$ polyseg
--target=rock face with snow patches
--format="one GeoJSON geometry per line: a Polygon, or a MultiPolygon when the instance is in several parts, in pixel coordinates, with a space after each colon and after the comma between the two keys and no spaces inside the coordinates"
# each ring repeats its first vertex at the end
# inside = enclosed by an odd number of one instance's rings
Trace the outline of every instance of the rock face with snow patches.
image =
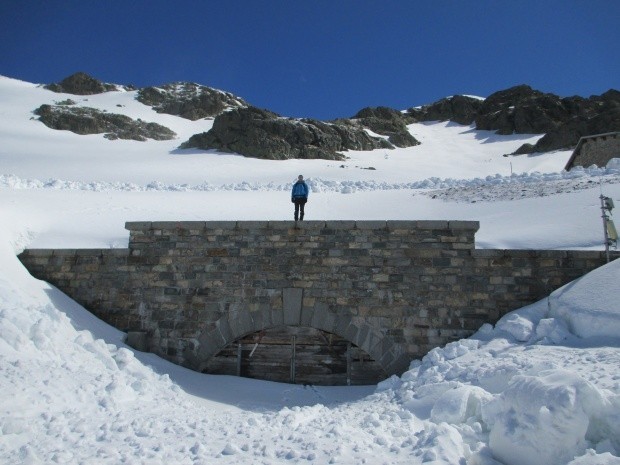
{"type": "Polygon", "coordinates": [[[39,120],[52,129],[63,130],[68,130],[77,134],[103,134],[109,140],[122,139],[144,141],[148,139],[159,140],[172,140],[176,135],[173,131],[157,123],[134,120],[125,115],[108,113],[89,107],[74,107],[70,104],[58,105],[50,105],[44,104],[33,112],[39,116],[39,120]]]}
{"type": "Polygon", "coordinates": [[[451,120],[460,124],[475,124],[477,130],[493,130],[502,135],[517,134],[547,134],[535,145],[525,144],[517,150],[516,154],[543,152],[574,147],[581,136],[610,132],[620,130],[620,92],[611,90],[601,95],[585,98],[577,96],[562,98],[556,95],[535,90],[525,84],[494,93],[483,101],[464,96],[455,96],[418,108],[409,109],[408,113],[417,121],[451,120]]]}
{"type": "Polygon", "coordinates": [[[230,93],[189,82],[173,83],[158,87],[147,87],[139,90],[136,99],[146,105],[151,106],[159,113],[164,113],[178,116],[191,120],[214,117],[231,108],[241,108],[249,106],[244,100],[230,93]]]}
{"type": "MultiPolygon", "coordinates": [[[[582,136],[620,131],[620,92],[612,89],[599,96],[583,97],[575,96],[563,98],[522,85],[499,91],[484,99],[460,95],[455,95],[421,107],[411,108],[404,112],[384,107],[364,108],[352,118],[326,122],[307,119],[284,118],[272,112],[251,107],[246,101],[230,93],[189,82],[178,82],[155,87],[146,87],[139,90],[135,99],[159,112],[177,116],[194,121],[206,118],[216,118],[213,129],[208,132],[196,134],[183,144],[182,148],[216,149],[258,158],[279,159],[301,158],[344,159],[341,151],[415,146],[419,143],[407,130],[407,125],[415,122],[445,120],[465,125],[475,124],[477,130],[492,130],[501,135],[520,134],[546,134],[535,144],[524,144],[515,151],[514,155],[573,148],[582,136]],[[369,135],[366,129],[376,134],[369,135]]],[[[104,83],[80,71],[58,83],[45,86],[49,90],[77,95],[88,95],[121,90],[135,90],[134,86],[123,86],[104,83]]],[[[55,111],[66,120],[73,119],[77,126],[90,126],[94,117],[82,115],[83,120],[78,123],[76,111],[55,111]]],[[[71,129],[80,134],[92,133],[71,129]]]]}
{"type": "Polygon", "coordinates": [[[407,129],[407,124],[414,122],[407,115],[392,109],[385,107],[377,107],[375,108],[366,108],[357,113],[353,118],[363,126],[378,134],[388,137],[389,142],[398,147],[409,147],[419,145],[419,142],[411,135],[407,129]]]}
{"type": "Polygon", "coordinates": [[[192,136],[181,148],[214,149],[238,153],[246,156],[270,159],[290,159],[294,158],[309,159],[324,159],[341,160],[345,158],[339,151],[350,150],[370,150],[378,148],[393,148],[392,144],[385,139],[371,136],[360,126],[351,122],[342,121],[329,123],[308,119],[294,119],[281,117],[275,113],[253,107],[248,107],[225,112],[217,117],[210,131],[192,136]]]}

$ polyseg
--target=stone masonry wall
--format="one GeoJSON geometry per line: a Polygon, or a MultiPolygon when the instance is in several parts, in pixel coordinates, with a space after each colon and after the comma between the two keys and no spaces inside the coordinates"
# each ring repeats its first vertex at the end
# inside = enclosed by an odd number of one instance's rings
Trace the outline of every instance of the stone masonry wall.
{"type": "Polygon", "coordinates": [[[620,132],[611,134],[598,136],[584,141],[583,145],[579,154],[576,158],[573,164],[585,167],[596,165],[600,167],[605,167],[611,158],[620,158],[620,132]]]}
{"type": "Polygon", "coordinates": [[[230,343],[250,333],[284,325],[312,327],[342,336],[367,352],[390,374],[403,372],[411,359],[420,357],[433,348],[472,334],[485,322],[494,322],[507,312],[536,301],[562,285],[605,263],[605,253],[570,251],[476,250],[473,242],[478,222],[446,221],[307,221],[294,228],[291,222],[135,222],[125,225],[130,230],[129,249],[65,250],[25,250],[19,258],[35,277],[49,281],[103,320],[124,331],[145,331],[150,351],[200,372],[211,357],[230,343]]]}

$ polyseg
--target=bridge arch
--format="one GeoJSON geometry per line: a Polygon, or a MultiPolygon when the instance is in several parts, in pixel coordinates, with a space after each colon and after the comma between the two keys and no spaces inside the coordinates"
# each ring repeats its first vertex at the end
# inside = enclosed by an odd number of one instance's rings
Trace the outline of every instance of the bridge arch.
{"type": "Polygon", "coordinates": [[[337,315],[326,307],[312,308],[302,308],[301,303],[302,289],[284,289],[283,293],[283,304],[282,308],[251,312],[244,308],[221,316],[212,326],[201,333],[197,338],[197,344],[192,351],[184,354],[191,368],[198,371],[204,371],[213,357],[228,346],[251,334],[282,327],[305,327],[333,334],[349,342],[370,356],[388,376],[396,373],[400,373],[405,369],[409,359],[405,354],[403,347],[387,334],[373,327],[364,320],[353,315],[337,315]]]}

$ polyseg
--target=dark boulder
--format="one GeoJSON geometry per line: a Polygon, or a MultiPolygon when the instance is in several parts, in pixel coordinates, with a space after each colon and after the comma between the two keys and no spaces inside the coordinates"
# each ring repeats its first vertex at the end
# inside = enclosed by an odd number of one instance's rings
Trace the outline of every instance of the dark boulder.
{"type": "Polygon", "coordinates": [[[53,129],[70,131],[80,135],[93,134],[102,134],[109,139],[125,139],[143,141],[148,139],[161,140],[169,140],[175,138],[176,134],[170,129],[155,123],[132,119],[124,115],[107,113],[93,108],[85,107],[75,107],[64,105],[49,105],[45,104],[33,111],[45,125],[53,129]]]}
{"type": "Polygon", "coordinates": [[[249,106],[244,100],[230,93],[189,82],[170,83],[160,87],[147,87],[139,90],[136,99],[142,103],[152,107],[156,112],[179,116],[186,119],[193,120],[214,117],[227,110],[235,108],[241,108],[249,106]]]}
{"type": "Polygon", "coordinates": [[[329,123],[307,119],[296,119],[284,118],[274,113],[251,106],[228,111],[217,116],[210,131],[195,135],[181,145],[181,148],[213,149],[241,154],[245,156],[269,159],[290,159],[294,158],[309,159],[324,159],[341,160],[345,158],[339,151],[352,150],[371,150],[377,148],[394,148],[391,144],[383,139],[372,137],[361,127],[351,122],[335,122],[329,123]]]}
{"type": "Polygon", "coordinates": [[[44,86],[47,89],[59,93],[65,93],[77,95],[90,95],[119,90],[119,86],[112,84],[107,84],[100,81],[83,72],[78,72],[57,83],[55,83],[44,86]]]}

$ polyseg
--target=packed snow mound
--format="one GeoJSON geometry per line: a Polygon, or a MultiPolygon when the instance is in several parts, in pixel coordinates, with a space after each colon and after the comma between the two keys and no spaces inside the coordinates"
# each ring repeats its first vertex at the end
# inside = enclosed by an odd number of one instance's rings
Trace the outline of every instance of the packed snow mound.
{"type": "MultiPolygon", "coordinates": [[[[403,190],[421,190],[424,195],[448,201],[467,202],[509,200],[539,197],[568,193],[591,188],[597,184],[620,184],[620,169],[612,168],[600,168],[593,166],[587,169],[580,168],[556,173],[526,173],[503,176],[498,174],[484,178],[460,179],[434,177],[418,181],[393,183],[373,180],[331,180],[318,177],[308,177],[306,181],[314,193],[336,193],[349,194],[360,192],[403,190]]],[[[240,191],[288,191],[291,183],[261,183],[244,181],[219,185],[206,182],[199,184],[170,184],[158,181],[153,181],[144,185],[126,182],[82,181],[73,181],[58,179],[25,179],[12,174],[0,174],[0,188],[19,189],[44,189],[92,191],[96,192],[115,191],[140,192],[149,191],[189,192],[240,191]]]]}
{"type": "Polygon", "coordinates": [[[480,450],[469,457],[472,463],[500,463],[508,465],[558,465],[570,463],[576,457],[591,456],[591,463],[611,464],[617,462],[620,449],[620,398],[616,373],[611,379],[605,378],[620,366],[620,292],[617,287],[620,277],[620,260],[616,260],[554,292],[546,299],[506,315],[494,326],[487,324],[470,339],[462,340],[432,350],[420,361],[413,361],[409,370],[399,378],[393,377],[379,384],[377,392],[392,392],[399,403],[417,417],[439,425],[448,423],[466,442],[487,434],[488,449],[480,450]]]}
{"type": "Polygon", "coordinates": [[[573,282],[568,284],[551,294],[549,316],[565,320],[569,325],[571,332],[583,338],[599,338],[603,337],[620,338],[620,260],[616,260],[608,265],[595,270],[587,275],[573,282]]]}

